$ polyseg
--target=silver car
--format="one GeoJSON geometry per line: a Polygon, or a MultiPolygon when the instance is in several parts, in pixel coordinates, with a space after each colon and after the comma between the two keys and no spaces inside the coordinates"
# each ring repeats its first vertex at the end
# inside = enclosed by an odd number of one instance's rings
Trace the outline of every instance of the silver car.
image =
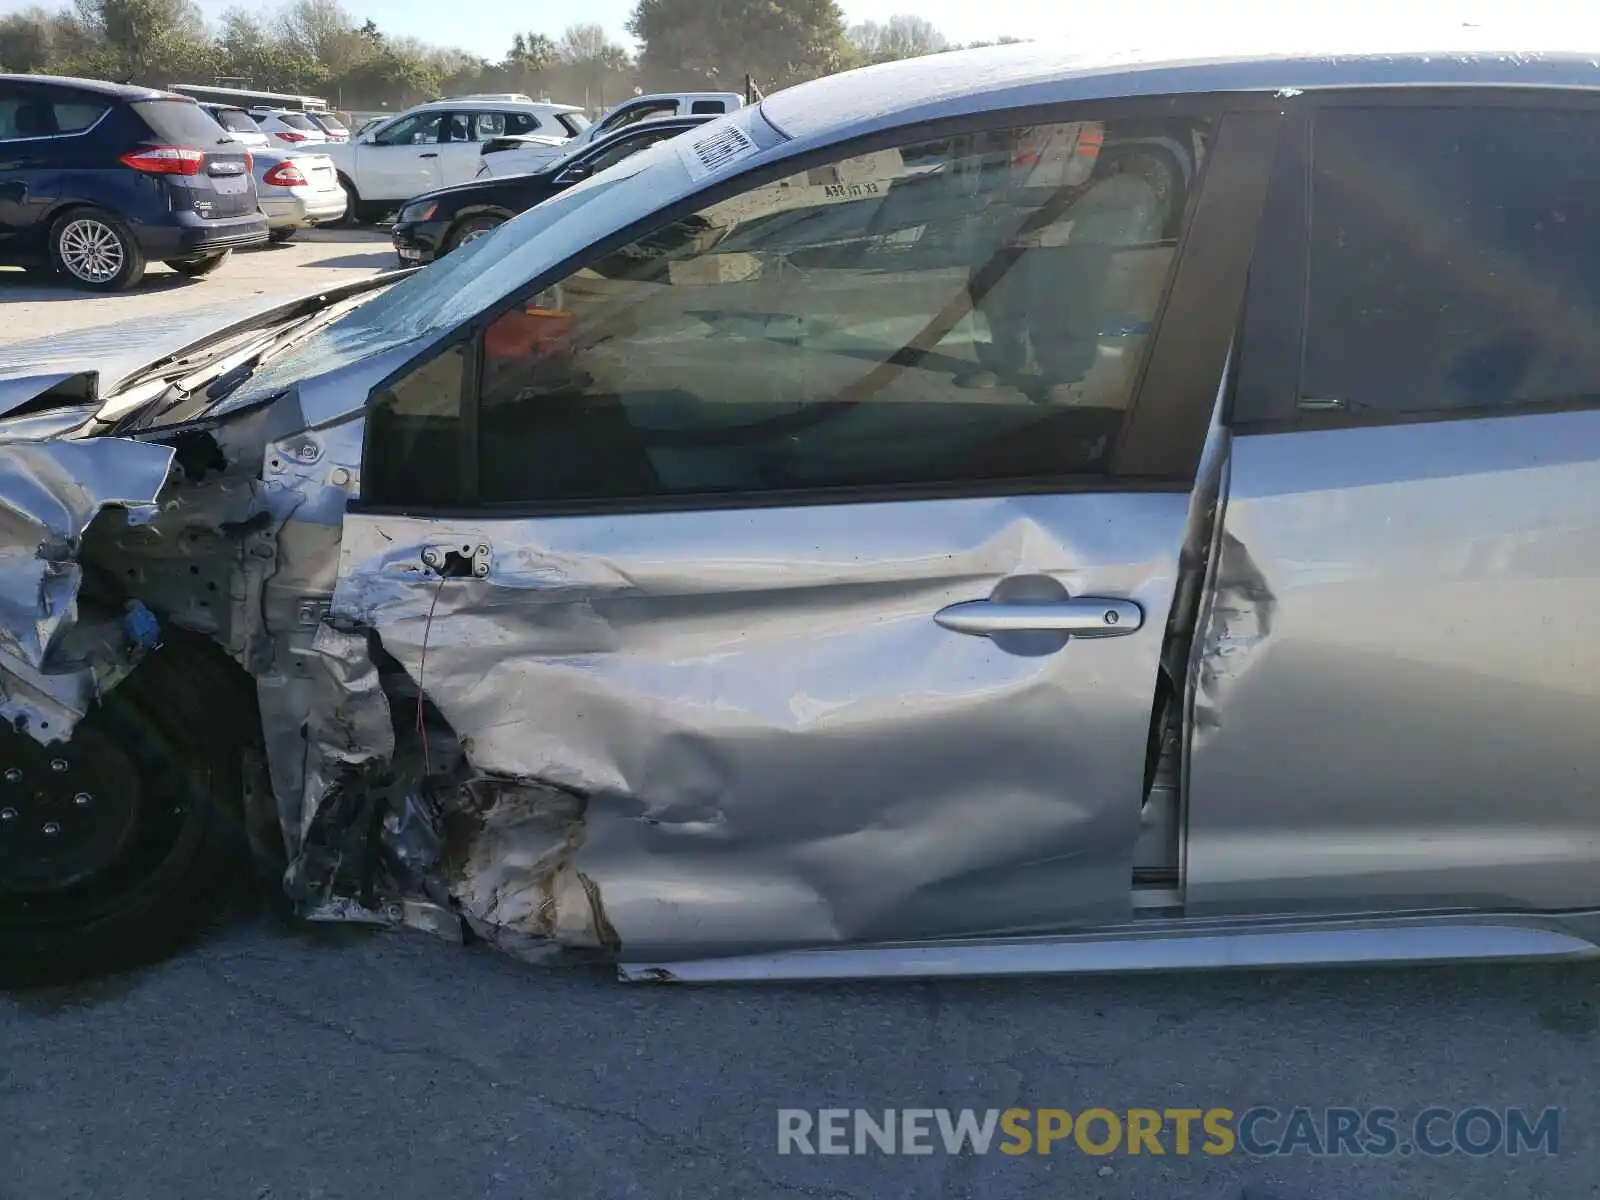
{"type": "Polygon", "coordinates": [[[909,60],[795,86],[592,176],[430,267],[333,289],[240,322],[224,312],[10,348],[0,427],[0,715],[8,722],[0,794],[0,975],[62,975],[153,957],[183,940],[246,859],[281,881],[305,917],[408,927],[534,957],[604,954],[626,979],[683,981],[1083,972],[1321,963],[1596,957],[1600,952],[1600,303],[1594,148],[1600,141],[1600,64],[1455,27],[1421,45],[1204,56],[1192,46],[1100,58],[1032,43],[909,60]]]}
{"type": "Polygon", "coordinates": [[[270,241],[282,243],[289,240],[301,229],[338,222],[344,215],[347,207],[347,197],[339,182],[335,164],[325,153],[268,150],[254,151],[254,170],[261,211],[268,217],[270,241]]]}

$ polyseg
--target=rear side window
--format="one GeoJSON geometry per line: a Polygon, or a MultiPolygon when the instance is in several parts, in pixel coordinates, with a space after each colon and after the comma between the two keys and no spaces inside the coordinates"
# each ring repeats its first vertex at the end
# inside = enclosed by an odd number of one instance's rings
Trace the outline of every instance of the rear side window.
{"type": "Polygon", "coordinates": [[[718,100],[697,100],[692,103],[690,113],[694,115],[721,114],[726,112],[725,102],[718,100]]]}
{"type": "Polygon", "coordinates": [[[540,121],[533,114],[513,112],[479,112],[474,115],[474,131],[473,140],[484,141],[503,136],[533,134],[540,129],[540,121]]]}
{"type": "Polygon", "coordinates": [[[172,145],[202,147],[212,146],[219,141],[218,123],[194,102],[182,100],[135,101],[131,107],[158,140],[172,145]]]}
{"type": "Polygon", "coordinates": [[[18,91],[0,93],[0,140],[58,136],[80,133],[91,128],[108,112],[109,104],[93,98],[69,96],[56,98],[18,91]]]}
{"type": "Polygon", "coordinates": [[[1382,415],[1570,402],[1600,398],[1600,117],[1588,111],[1497,107],[1427,108],[1408,107],[1330,108],[1317,114],[1313,129],[1306,320],[1298,409],[1350,413],[1352,421],[1382,415]]]}

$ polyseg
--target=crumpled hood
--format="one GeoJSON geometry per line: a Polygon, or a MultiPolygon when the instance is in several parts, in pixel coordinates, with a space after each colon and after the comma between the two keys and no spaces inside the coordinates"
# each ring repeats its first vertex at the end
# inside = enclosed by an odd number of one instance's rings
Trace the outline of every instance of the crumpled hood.
{"type": "MultiPolygon", "coordinates": [[[[209,305],[202,309],[134,319],[0,345],[0,417],[50,392],[64,405],[103,402],[113,397],[128,380],[203,341],[259,321],[264,326],[280,314],[287,315],[308,302],[322,297],[331,302],[366,291],[377,292],[411,271],[402,269],[291,296],[255,296],[209,305]]],[[[0,429],[0,441],[8,435],[0,429]]]]}
{"type": "Polygon", "coordinates": [[[104,398],[124,380],[197,341],[283,304],[282,298],[257,296],[161,317],[158,321],[143,317],[86,329],[76,329],[36,339],[0,344],[0,414],[8,411],[76,376],[90,385],[80,399],[104,398]]]}

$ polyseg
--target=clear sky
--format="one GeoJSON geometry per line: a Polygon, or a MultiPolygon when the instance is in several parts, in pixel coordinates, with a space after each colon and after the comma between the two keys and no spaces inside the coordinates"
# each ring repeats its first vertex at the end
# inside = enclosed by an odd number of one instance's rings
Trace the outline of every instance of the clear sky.
{"type": "MultiPolygon", "coordinates": [[[[1199,16],[1218,34],[1264,23],[1341,29],[1364,22],[1385,25],[1400,17],[1504,25],[1508,17],[1523,25],[1539,17],[1556,22],[1566,46],[1600,46],[1600,19],[1577,0],[1139,0],[1131,5],[1095,0],[841,0],[849,21],[883,20],[900,11],[924,15],[954,41],[993,40],[1003,35],[1034,38],[1109,38],[1120,45],[1156,32],[1169,23],[1192,27],[1199,16]]],[[[480,0],[456,5],[447,0],[343,0],[357,18],[372,18],[386,31],[499,58],[519,30],[556,34],[575,21],[598,21],[626,45],[624,26],[635,0],[480,0]]],[[[198,0],[213,18],[232,6],[262,13],[276,7],[274,0],[198,0]]],[[[64,6],[66,0],[0,0],[0,14],[39,5],[64,6]]]]}

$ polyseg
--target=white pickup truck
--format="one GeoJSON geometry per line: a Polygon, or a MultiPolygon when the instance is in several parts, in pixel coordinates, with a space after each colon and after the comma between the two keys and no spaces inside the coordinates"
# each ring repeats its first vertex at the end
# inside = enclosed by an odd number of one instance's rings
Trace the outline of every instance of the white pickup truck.
{"type": "Polygon", "coordinates": [[[728,92],[695,92],[691,93],[660,93],[638,96],[613,108],[565,145],[553,146],[544,138],[507,136],[494,139],[482,146],[481,167],[475,172],[479,176],[506,176],[530,173],[542,169],[564,155],[639,121],[679,115],[720,115],[743,107],[745,102],[741,94],[728,92]]]}
{"type": "Polygon", "coordinates": [[[478,174],[482,147],[495,140],[512,136],[536,152],[543,148],[552,159],[566,152],[574,140],[591,127],[581,108],[527,98],[465,96],[430,102],[408,110],[369,128],[348,142],[318,147],[333,158],[348,199],[346,224],[356,224],[379,219],[416,195],[444,186],[471,181],[478,174]]]}

